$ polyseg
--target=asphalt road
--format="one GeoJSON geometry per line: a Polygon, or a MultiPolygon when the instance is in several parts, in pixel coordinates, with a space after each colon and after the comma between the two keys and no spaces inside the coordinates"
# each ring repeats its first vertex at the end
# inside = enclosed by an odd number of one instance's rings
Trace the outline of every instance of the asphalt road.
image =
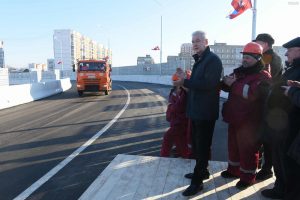
{"type": "MultiPolygon", "coordinates": [[[[7,109],[0,110],[0,196],[0,200],[12,199],[16,197],[51,170],[88,140],[112,120],[124,106],[127,100],[127,93],[121,86],[125,87],[130,93],[130,103],[125,111],[116,122],[88,147],[57,173],[30,195],[27,199],[77,199],[97,177],[117,154],[126,154],[159,156],[162,137],[168,126],[165,117],[165,113],[167,102],[166,98],[171,87],[154,84],[115,82],[113,84],[113,92],[107,96],[103,94],[87,94],[83,98],[79,98],[74,87],[64,93],[41,100],[7,109]]],[[[217,121],[213,142],[212,160],[227,161],[227,139],[226,126],[222,121],[217,121]]]]}

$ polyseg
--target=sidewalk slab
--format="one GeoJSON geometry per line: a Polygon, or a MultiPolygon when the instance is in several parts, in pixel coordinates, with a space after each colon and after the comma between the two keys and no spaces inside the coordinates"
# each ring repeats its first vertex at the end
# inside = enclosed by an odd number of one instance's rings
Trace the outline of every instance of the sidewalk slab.
{"type": "Polygon", "coordinates": [[[79,200],[105,199],[110,200],[117,199],[121,200],[144,199],[152,200],[161,199],[205,199],[209,200],[240,199],[266,199],[259,192],[266,188],[272,188],[274,184],[275,178],[273,177],[265,181],[257,183],[243,191],[238,190],[235,185],[239,179],[225,179],[220,176],[221,172],[226,169],[227,163],[223,162],[213,161],[209,161],[209,170],[211,174],[210,179],[204,181],[204,189],[196,195],[188,198],[180,195],[188,186],[191,180],[184,178],[184,174],[191,172],[195,164],[195,160],[176,158],[168,158],[119,154],[114,159],[81,196],[79,200]]]}

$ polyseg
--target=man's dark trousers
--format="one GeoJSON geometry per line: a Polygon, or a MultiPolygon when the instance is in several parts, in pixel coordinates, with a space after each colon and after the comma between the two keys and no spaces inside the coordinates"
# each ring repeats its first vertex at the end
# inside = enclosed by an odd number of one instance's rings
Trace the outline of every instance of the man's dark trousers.
{"type": "Polygon", "coordinates": [[[196,166],[195,166],[192,180],[191,184],[198,185],[202,184],[203,179],[205,175],[207,172],[208,163],[212,141],[213,134],[216,120],[192,120],[192,142],[193,154],[196,160],[196,166]]]}
{"type": "Polygon", "coordinates": [[[264,171],[270,172],[272,169],[272,146],[271,142],[269,142],[265,141],[264,143],[263,141],[263,151],[264,159],[264,163],[261,170],[266,170],[264,171]]]}

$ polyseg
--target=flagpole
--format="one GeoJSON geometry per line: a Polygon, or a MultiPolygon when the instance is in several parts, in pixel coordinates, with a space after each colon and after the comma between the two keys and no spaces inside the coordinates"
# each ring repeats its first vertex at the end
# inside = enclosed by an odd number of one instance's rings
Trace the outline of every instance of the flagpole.
{"type": "Polygon", "coordinates": [[[161,36],[160,40],[161,38],[160,45],[160,75],[162,75],[162,15],[161,17],[161,36]]]}
{"type": "Polygon", "coordinates": [[[252,26],[252,39],[253,41],[256,37],[256,15],[257,11],[256,6],[256,0],[253,0],[253,10],[252,8],[253,13],[252,26]]]}

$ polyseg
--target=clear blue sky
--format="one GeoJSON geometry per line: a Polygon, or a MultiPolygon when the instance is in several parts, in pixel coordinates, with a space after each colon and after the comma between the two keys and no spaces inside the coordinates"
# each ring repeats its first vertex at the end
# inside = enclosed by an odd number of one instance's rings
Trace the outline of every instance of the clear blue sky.
{"type": "MultiPolygon", "coordinates": [[[[232,9],[230,0],[110,0],[0,0],[1,15],[0,20],[0,40],[4,40],[4,45],[6,64],[15,67],[26,67],[30,62],[45,63],[47,58],[53,58],[53,50],[52,37],[54,29],[73,29],[107,46],[109,44],[113,51],[113,66],[135,65],[137,56],[149,54],[154,57],[156,62],[159,62],[159,51],[152,51],[151,48],[160,44],[160,16],[163,16],[163,61],[167,60],[167,55],[177,55],[180,50],[180,44],[191,41],[191,33],[196,30],[203,30],[207,32],[210,45],[215,42],[225,42],[229,44],[244,44],[251,40],[252,13],[249,9],[243,14],[232,20],[225,18],[232,9]]],[[[276,40],[275,45],[280,45],[300,35],[299,21],[300,17],[300,9],[299,0],[257,0],[257,33],[266,32],[270,33],[276,40]],[[296,5],[289,5],[289,2],[296,2],[296,5]]]]}

